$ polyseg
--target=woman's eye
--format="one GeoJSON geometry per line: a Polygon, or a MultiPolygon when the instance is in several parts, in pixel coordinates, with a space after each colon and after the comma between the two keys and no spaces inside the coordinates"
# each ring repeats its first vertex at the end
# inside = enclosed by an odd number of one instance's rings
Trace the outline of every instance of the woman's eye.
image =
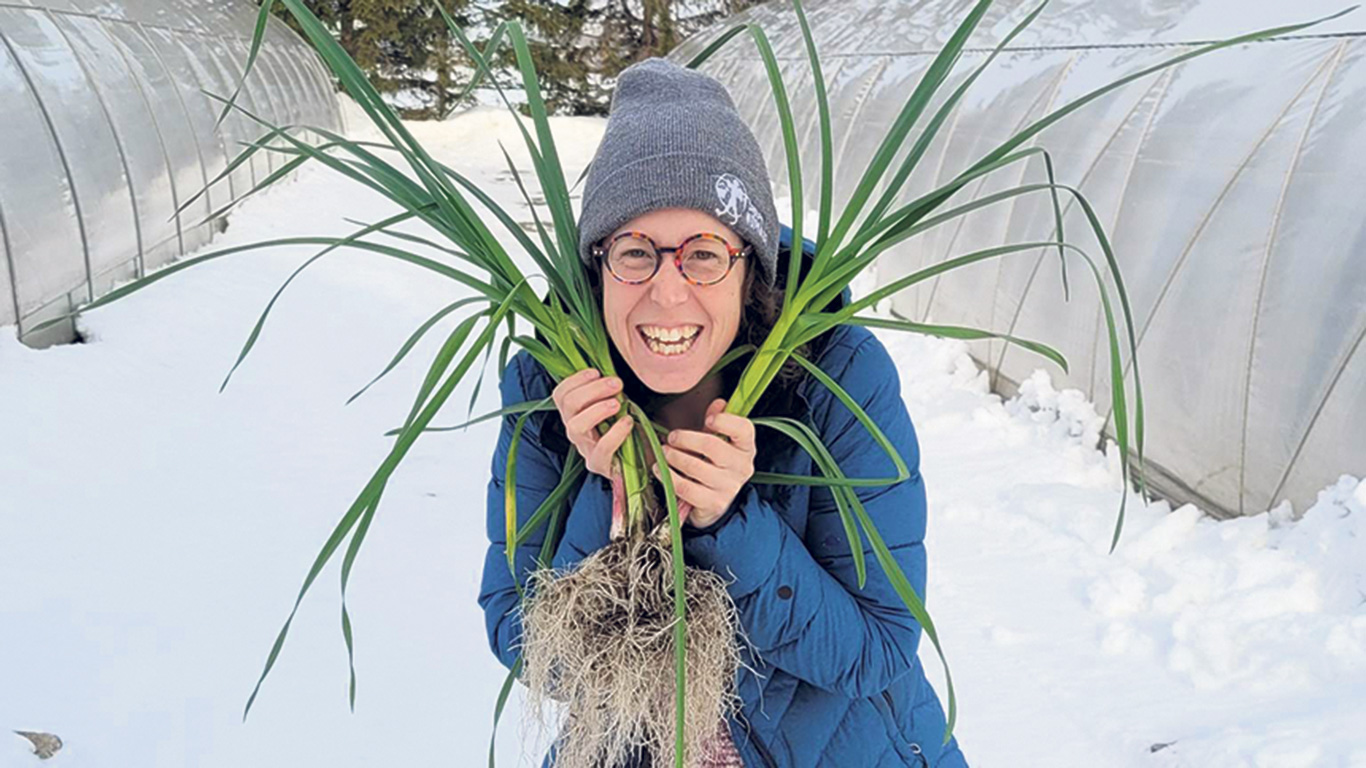
{"type": "Polygon", "coordinates": [[[689,255],[689,260],[700,263],[708,263],[719,259],[719,254],[704,250],[699,250],[689,255]]]}
{"type": "Polygon", "coordinates": [[[620,254],[619,258],[625,261],[637,262],[642,261],[650,261],[654,257],[646,250],[637,248],[628,250],[620,254]]]}

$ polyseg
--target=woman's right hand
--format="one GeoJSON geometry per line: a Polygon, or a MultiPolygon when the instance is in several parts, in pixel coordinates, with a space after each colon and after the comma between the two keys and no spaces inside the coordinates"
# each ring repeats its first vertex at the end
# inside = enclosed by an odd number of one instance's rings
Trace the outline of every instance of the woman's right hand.
{"type": "Polygon", "coordinates": [[[613,456],[629,435],[634,422],[628,413],[618,419],[605,434],[598,434],[598,426],[619,412],[623,404],[615,398],[621,393],[622,383],[618,377],[603,377],[596,369],[584,369],[562,380],[553,390],[552,397],[564,425],[567,437],[583,458],[588,470],[611,480],[613,456]]]}

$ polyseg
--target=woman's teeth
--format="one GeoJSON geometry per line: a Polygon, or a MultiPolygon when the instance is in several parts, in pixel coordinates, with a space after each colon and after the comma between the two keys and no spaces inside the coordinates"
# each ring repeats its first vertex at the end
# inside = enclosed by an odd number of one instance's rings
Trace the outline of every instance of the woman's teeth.
{"type": "Polygon", "coordinates": [[[701,326],[691,325],[669,328],[654,326],[637,326],[645,344],[655,353],[667,356],[683,354],[691,348],[701,330],[701,326]]]}

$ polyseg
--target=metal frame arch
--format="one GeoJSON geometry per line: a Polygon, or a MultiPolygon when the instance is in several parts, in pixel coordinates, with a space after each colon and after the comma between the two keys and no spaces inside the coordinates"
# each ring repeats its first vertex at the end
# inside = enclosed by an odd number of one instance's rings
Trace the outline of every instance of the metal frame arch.
{"type": "MultiPolygon", "coordinates": [[[[265,85],[264,91],[269,94],[275,101],[276,112],[272,120],[277,127],[284,127],[297,123],[290,105],[290,97],[282,83],[280,74],[276,69],[272,59],[259,53],[253,67],[253,72],[257,74],[265,85]]],[[[267,154],[272,156],[272,161],[278,165],[283,165],[287,161],[279,152],[266,150],[267,154]]],[[[264,45],[261,51],[265,51],[264,45]]]]}
{"type": "MultiPolygon", "coordinates": [[[[186,39],[198,39],[196,34],[177,30],[168,29],[164,30],[166,42],[182,55],[189,71],[196,84],[194,97],[200,104],[204,114],[209,120],[205,123],[211,142],[215,139],[221,154],[221,168],[217,158],[209,157],[213,166],[212,170],[206,167],[211,177],[215,177],[228,166],[233,156],[229,149],[227,133],[224,129],[229,123],[230,116],[215,128],[217,112],[209,98],[204,93],[210,90],[204,78],[213,76],[206,65],[201,59],[197,50],[187,43],[186,39]]],[[[232,174],[228,174],[217,183],[226,185],[229,202],[237,198],[236,185],[232,174]]]]}
{"type": "MultiPolygon", "coordinates": [[[[175,96],[185,122],[196,149],[199,164],[206,218],[215,209],[212,202],[213,190],[210,185],[201,142],[180,89],[174,85],[174,70],[168,66],[163,55],[154,43],[143,24],[139,22],[135,22],[130,26],[137,36],[147,47],[173,84],[170,89],[175,96]]],[[[207,227],[207,224],[199,223],[199,227],[207,227]]]]}
{"type": "MultiPolygon", "coordinates": [[[[1151,128],[1171,77],[1164,75],[1151,84],[1133,104],[1089,162],[1074,186],[1083,187],[1092,176],[1131,120],[1147,106],[1148,112],[1139,138],[1135,143],[1135,151],[1125,172],[1125,180],[1115,204],[1115,222],[1119,218],[1138,156],[1151,128]]],[[[1038,274],[1043,264],[1052,255],[1048,249],[1042,249],[1033,266],[1016,303],[1005,333],[1013,335],[1038,274]]],[[[997,386],[1005,360],[1011,350],[1011,345],[1001,344],[991,374],[993,387],[997,386]]],[[[1086,395],[1094,401],[1097,391],[1095,357],[1092,353],[1086,395]]],[[[1091,331],[1093,351],[1102,332],[1101,310],[1098,302],[1091,331]]],[[[1077,207],[1076,199],[1069,197],[1063,205],[1064,218],[1077,207]]],[[[995,290],[1001,291],[1001,271],[997,270],[995,290]]],[[[1068,71],[1077,62],[1074,56],[1069,59],[1068,71]]],[[[1012,204],[1009,216],[1014,217],[1017,209],[1012,204]]]]}
{"type": "MultiPolygon", "coordinates": [[[[112,24],[125,24],[135,38],[139,39],[135,28],[126,22],[96,18],[95,22],[100,32],[107,37],[127,69],[153,125],[158,145],[161,151],[166,167],[175,210],[173,215],[178,256],[186,253],[183,216],[180,210],[182,195],[177,178],[177,168],[171,157],[171,151],[167,143],[161,115],[148,94],[151,83],[146,82],[142,68],[133,66],[133,54],[126,41],[113,31],[112,24]]],[[[150,245],[149,252],[159,248],[165,240],[150,245]]],[[[191,139],[198,157],[198,147],[191,139]]],[[[156,66],[161,66],[159,58],[156,66]]]]}
{"type": "Polygon", "coordinates": [[[10,313],[0,312],[0,325],[5,325],[12,321],[18,327],[20,315],[17,291],[17,281],[14,266],[10,256],[11,248],[7,229],[5,223],[5,217],[3,201],[0,201],[0,255],[4,255],[5,267],[4,277],[8,282],[8,292],[10,313]]]}
{"type": "Polygon", "coordinates": [[[81,241],[81,247],[86,276],[85,283],[86,301],[92,300],[93,291],[87,229],[80,202],[80,196],[75,184],[69,160],[58,136],[49,111],[37,89],[30,74],[4,31],[0,28],[0,45],[4,46],[26,84],[28,92],[36,104],[47,130],[49,139],[61,163],[76,215],[76,222],[81,241]]]}
{"type": "MultiPolygon", "coordinates": [[[[235,72],[238,63],[232,55],[231,39],[219,36],[202,36],[206,53],[220,76],[220,85],[225,84],[229,90],[225,93],[216,94],[225,98],[229,97],[240,78],[235,72]]],[[[234,158],[247,148],[245,144],[254,140],[256,133],[254,121],[235,108],[226,120],[233,120],[236,126],[235,136],[242,145],[236,148],[234,158]]],[[[258,176],[259,154],[250,157],[244,169],[241,165],[236,172],[249,177],[248,190],[252,189],[265,175],[258,176]]],[[[245,107],[253,113],[259,114],[255,89],[244,88],[238,95],[239,100],[245,102],[245,107]]],[[[243,195],[235,195],[234,200],[239,198],[243,195]]]]}
{"type": "MultiPolygon", "coordinates": [[[[144,245],[141,218],[122,136],[112,116],[105,96],[97,78],[93,77],[86,62],[82,59],[80,50],[72,43],[69,33],[57,19],[55,13],[49,9],[44,9],[40,12],[45,13],[68,47],[82,74],[95,96],[97,103],[112,136],[118,155],[123,178],[133,216],[133,224],[136,249],[134,256],[134,274],[140,276],[143,272],[144,245]]],[[[90,276],[93,285],[94,274],[90,276]]]]}
{"type": "MultiPolygon", "coordinates": [[[[253,110],[257,116],[279,126],[280,107],[276,104],[278,96],[264,79],[259,70],[255,67],[248,73],[242,92],[250,90],[259,98],[253,110]]],[[[237,81],[242,82],[240,71],[244,67],[249,51],[247,44],[236,37],[223,39],[234,54],[234,67],[238,69],[237,81]]],[[[266,149],[261,149],[252,157],[252,162],[265,164],[267,176],[284,162],[277,153],[266,149]]],[[[269,130],[251,120],[253,127],[252,142],[260,141],[269,130]]]]}
{"type": "MultiPolygon", "coordinates": [[[[175,168],[168,151],[157,112],[147,94],[147,85],[142,78],[140,70],[133,66],[125,45],[109,28],[110,23],[118,23],[94,17],[79,16],[88,23],[85,27],[90,35],[99,35],[118,60],[137,94],[143,111],[152,127],[165,171],[173,205],[178,208],[179,198],[177,189],[175,168]]],[[[140,276],[145,274],[147,255],[163,247],[170,237],[164,236],[149,244],[144,234],[138,266],[140,276]]],[[[177,212],[174,216],[174,236],[178,252],[183,252],[180,217],[177,212]]],[[[64,17],[70,26],[81,27],[80,23],[75,20],[77,16],[73,14],[64,17]]]]}
{"type": "Polygon", "coordinates": [[[1285,204],[1307,143],[1319,114],[1334,73],[1341,62],[1346,45],[1336,46],[1332,60],[1297,143],[1286,171],[1283,184],[1277,199],[1260,271],[1256,299],[1248,341],[1242,408],[1239,460],[1238,501],[1238,515],[1244,515],[1247,498],[1247,446],[1251,405],[1251,388],[1253,372],[1256,361],[1259,333],[1267,284],[1266,280],[1282,222],[1285,204]]]}
{"type": "Polygon", "coordinates": [[[317,143],[321,137],[315,136],[310,137],[313,132],[307,129],[307,126],[323,122],[318,108],[322,107],[322,101],[316,91],[315,84],[308,77],[302,68],[302,64],[297,58],[298,51],[292,46],[279,48],[275,51],[290,73],[291,80],[303,97],[299,101],[301,112],[299,120],[300,138],[311,143],[317,143]]]}
{"type": "Polygon", "coordinates": [[[296,80],[286,58],[275,49],[263,47],[257,63],[264,64],[269,63],[279,80],[282,92],[286,97],[286,103],[288,110],[288,121],[290,125],[301,126],[308,122],[302,106],[306,103],[301,87],[296,80]]]}

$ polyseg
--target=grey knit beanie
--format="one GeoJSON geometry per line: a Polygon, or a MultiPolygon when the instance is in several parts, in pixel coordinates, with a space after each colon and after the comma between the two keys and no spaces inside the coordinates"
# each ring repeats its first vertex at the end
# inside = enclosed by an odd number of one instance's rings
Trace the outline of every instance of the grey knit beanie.
{"type": "Polygon", "coordinates": [[[611,103],[607,127],[586,178],[580,222],[579,251],[584,261],[591,264],[593,246],[636,217],[660,208],[679,207],[697,209],[717,217],[753,247],[754,258],[764,279],[772,283],[776,272],[780,228],[764,158],[755,137],[739,115],[727,90],[716,79],[658,57],[636,63],[620,73],[611,103]]]}

